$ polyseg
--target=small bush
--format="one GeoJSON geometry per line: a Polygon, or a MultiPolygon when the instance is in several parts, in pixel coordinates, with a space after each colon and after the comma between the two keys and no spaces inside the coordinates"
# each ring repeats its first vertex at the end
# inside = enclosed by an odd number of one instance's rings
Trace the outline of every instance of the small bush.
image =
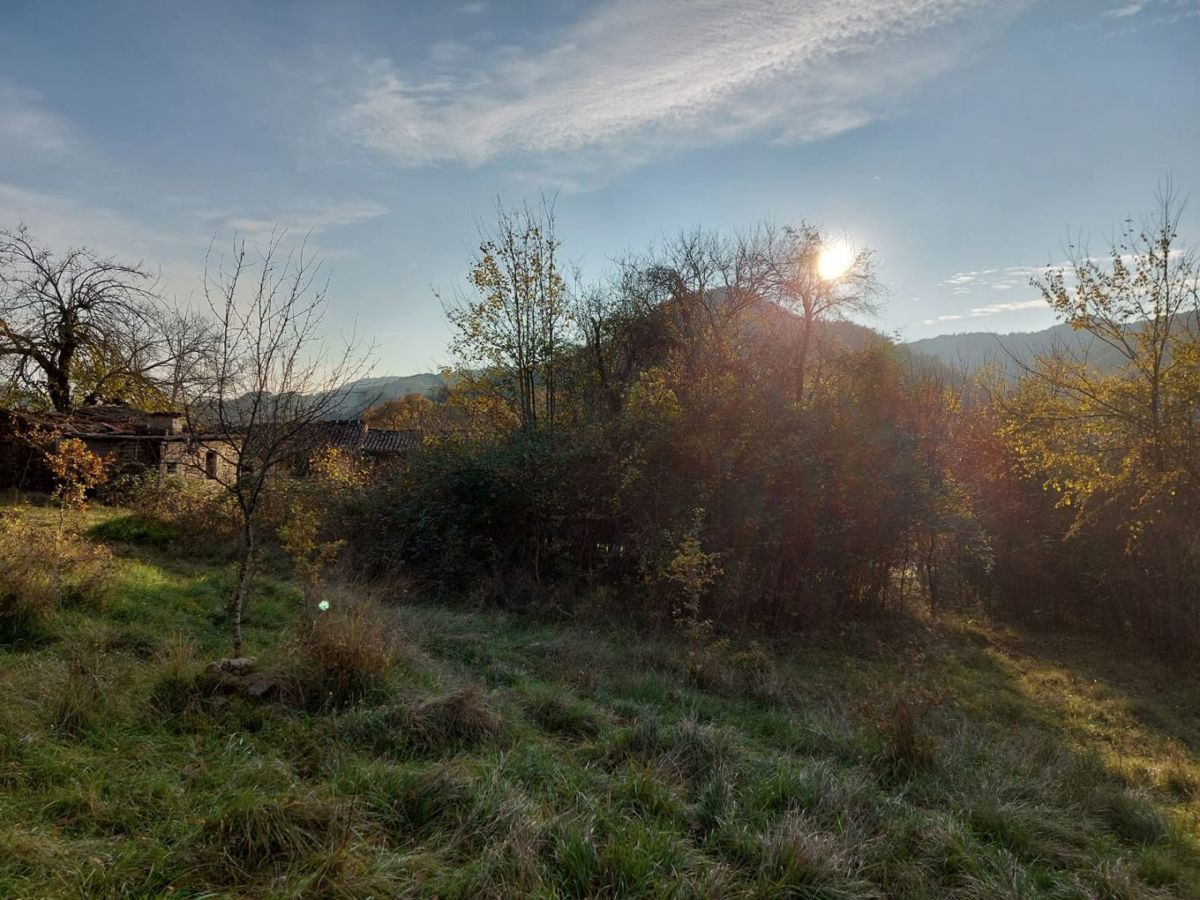
{"type": "Polygon", "coordinates": [[[581,898],[595,895],[595,887],[599,874],[599,859],[593,828],[562,826],[553,829],[546,853],[546,868],[553,881],[561,887],[564,896],[581,898]]]}
{"type": "Polygon", "coordinates": [[[667,757],[671,764],[690,779],[695,780],[701,779],[725,764],[735,762],[738,757],[738,748],[730,731],[702,723],[692,717],[680,720],[669,733],[669,746],[667,757]]]}
{"type": "Polygon", "coordinates": [[[1153,844],[1168,837],[1168,827],[1160,813],[1151,805],[1141,798],[1115,787],[1103,787],[1092,793],[1091,810],[1100,817],[1112,832],[1125,841],[1145,845],[1153,844]]]}
{"type": "Polygon", "coordinates": [[[543,692],[527,701],[527,711],[540,727],[547,732],[574,737],[592,737],[599,731],[600,719],[586,704],[577,699],[565,697],[558,693],[543,692]]]}
{"type": "Polygon", "coordinates": [[[423,770],[386,765],[375,765],[355,772],[348,787],[353,795],[360,798],[365,810],[398,839],[409,840],[415,835],[427,833],[434,826],[457,823],[464,817],[474,801],[474,784],[469,778],[444,765],[423,770]]]}
{"type": "Polygon", "coordinates": [[[881,741],[880,761],[885,768],[899,774],[909,773],[932,766],[937,756],[937,743],[928,726],[929,714],[944,702],[944,692],[933,690],[918,684],[906,683],[893,687],[881,687],[874,699],[863,702],[860,709],[881,741]]]}
{"type": "Polygon", "coordinates": [[[0,515],[0,643],[17,643],[42,636],[58,607],[68,603],[79,603],[96,607],[102,606],[111,569],[112,555],[107,549],[67,533],[59,534],[49,529],[23,526],[14,515],[0,515]]]}
{"type": "Polygon", "coordinates": [[[328,733],[331,738],[359,751],[366,748],[382,756],[405,759],[435,756],[466,750],[500,734],[503,729],[503,720],[488,707],[483,690],[477,685],[470,685],[446,695],[428,700],[415,706],[399,703],[383,706],[361,707],[328,722],[328,733]]]}
{"type": "Polygon", "coordinates": [[[69,664],[65,680],[58,691],[51,708],[51,724],[55,731],[67,736],[75,737],[91,723],[100,704],[102,693],[102,686],[96,668],[77,658],[69,664]]]}
{"type": "Polygon", "coordinates": [[[788,815],[775,827],[761,836],[761,856],[758,874],[758,885],[764,896],[782,896],[836,898],[866,898],[881,896],[878,888],[857,876],[858,862],[837,840],[834,835],[817,831],[803,815],[788,815]]]}
{"type": "Polygon", "coordinates": [[[208,860],[219,875],[220,883],[229,884],[227,870],[248,874],[271,868],[280,869],[305,861],[309,856],[337,854],[351,837],[354,824],[353,808],[344,802],[308,797],[265,802],[261,796],[248,792],[236,795],[217,816],[204,822],[208,860]]]}
{"type": "Polygon", "coordinates": [[[293,674],[304,690],[311,705],[343,706],[360,701],[385,683],[403,650],[393,622],[379,605],[368,599],[355,598],[339,591],[333,591],[326,611],[318,610],[301,626],[292,646],[293,674]]]}
{"type": "Polygon", "coordinates": [[[169,543],[174,547],[199,556],[227,555],[237,541],[237,515],[228,494],[208,481],[152,474],[123,480],[107,496],[108,500],[130,508],[135,512],[124,523],[103,526],[115,530],[110,539],[160,546],[169,543]],[[177,540],[178,535],[188,535],[186,542],[177,540]]]}
{"type": "Polygon", "coordinates": [[[180,635],[176,635],[161,655],[161,666],[151,685],[149,702],[153,715],[160,720],[170,721],[181,717],[195,706],[199,698],[198,679],[201,669],[195,654],[194,646],[180,635]]]}
{"type": "Polygon", "coordinates": [[[489,707],[482,689],[478,684],[472,684],[445,696],[425,702],[415,709],[410,720],[411,733],[418,743],[431,750],[474,745],[501,732],[502,721],[489,707]]]}

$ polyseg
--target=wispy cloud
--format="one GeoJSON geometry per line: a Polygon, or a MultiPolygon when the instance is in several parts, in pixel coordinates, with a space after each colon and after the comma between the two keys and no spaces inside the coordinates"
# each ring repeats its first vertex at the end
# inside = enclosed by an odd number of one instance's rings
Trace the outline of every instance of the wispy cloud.
{"type": "Polygon", "coordinates": [[[338,78],[337,109],[330,126],[402,165],[419,166],[451,160],[475,165],[510,154],[571,155],[571,164],[583,170],[628,166],[688,147],[726,142],[750,133],[785,142],[804,142],[838,134],[879,118],[913,86],[954,66],[970,53],[972,36],[1023,4],[1024,0],[987,3],[977,0],[769,0],[669,2],[665,0],[610,0],[536,51],[509,47],[476,49],[473,65],[438,79],[403,69],[390,59],[358,60],[338,78]]]}
{"type": "Polygon", "coordinates": [[[59,254],[71,247],[86,246],[104,255],[112,255],[126,263],[140,263],[159,277],[159,289],[164,294],[182,299],[194,293],[200,284],[201,269],[198,264],[203,257],[204,234],[184,229],[180,230],[140,222],[118,211],[71,197],[27,189],[10,183],[0,182],[0,225],[10,228],[22,223],[27,225],[38,242],[59,254]]]}
{"type": "Polygon", "coordinates": [[[959,295],[971,294],[979,290],[999,290],[1003,291],[1028,287],[1032,278],[1046,273],[1055,266],[1032,267],[1026,266],[1011,266],[1003,268],[994,268],[961,272],[949,276],[939,283],[944,287],[949,287],[954,294],[959,295]]]}
{"type": "Polygon", "coordinates": [[[390,211],[387,207],[373,201],[355,201],[283,211],[276,215],[263,217],[232,216],[224,218],[224,227],[242,234],[250,241],[263,244],[273,236],[286,233],[292,237],[317,236],[333,228],[354,224],[386,215],[390,211]]]}
{"type": "Polygon", "coordinates": [[[933,325],[945,322],[986,317],[1004,313],[1038,308],[1045,309],[1049,308],[1045,301],[1041,299],[1030,300],[1008,303],[1000,303],[974,308],[961,313],[951,313],[922,321],[922,325],[933,325]]]}
{"type": "Polygon", "coordinates": [[[1116,5],[1109,9],[1104,10],[1101,14],[1105,18],[1117,20],[1126,20],[1136,16],[1149,19],[1158,24],[1170,24],[1189,18],[1200,16],[1200,0],[1116,0],[1116,5]],[[1145,17],[1140,15],[1146,13],[1145,17]]]}
{"type": "Polygon", "coordinates": [[[1138,14],[1147,6],[1148,0],[1133,0],[1133,2],[1124,3],[1119,7],[1105,11],[1103,15],[1110,18],[1123,18],[1138,14]]]}
{"type": "Polygon", "coordinates": [[[135,260],[147,256],[150,249],[161,242],[164,235],[133,221],[113,210],[92,205],[65,197],[29,189],[10,183],[0,182],[0,226],[9,227],[26,224],[38,239],[60,251],[69,246],[89,246],[100,252],[118,254],[135,260]]]}
{"type": "Polygon", "coordinates": [[[46,109],[38,92],[0,82],[0,159],[9,155],[4,150],[43,154],[62,154],[78,142],[78,137],[65,120],[46,109]]]}

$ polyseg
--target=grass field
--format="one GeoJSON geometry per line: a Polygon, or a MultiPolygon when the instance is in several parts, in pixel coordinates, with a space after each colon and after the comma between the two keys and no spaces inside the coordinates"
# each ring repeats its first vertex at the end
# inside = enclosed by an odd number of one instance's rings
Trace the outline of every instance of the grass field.
{"type": "MultiPolygon", "coordinates": [[[[859,630],[799,643],[702,647],[596,624],[535,622],[495,613],[465,613],[407,601],[356,603],[342,587],[306,645],[300,592],[270,565],[258,583],[247,636],[248,651],[275,680],[271,700],[258,699],[203,671],[226,651],[222,608],[231,574],[224,564],[181,558],[175,545],[110,511],[92,511],[88,524],[119,540],[89,587],[61,591],[61,604],[37,623],[10,627],[0,657],[0,896],[539,897],[1200,897],[1200,680],[1097,641],[1033,638],[961,618],[904,630],[904,639],[859,630]],[[376,657],[361,661],[355,647],[319,634],[325,628],[363,642],[376,657]]],[[[57,512],[36,507],[8,508],[9,533],[46,535],[57,528],[57,512]]]]}

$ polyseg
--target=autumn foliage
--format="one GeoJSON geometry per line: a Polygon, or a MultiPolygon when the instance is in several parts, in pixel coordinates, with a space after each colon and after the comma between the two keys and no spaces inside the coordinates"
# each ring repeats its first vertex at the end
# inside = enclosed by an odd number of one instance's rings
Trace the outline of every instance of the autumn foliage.
{"type": "Polygon", "coordinates": [[[357,497],[348,553],[369,571],[415,573],[433,592],[507,606],[610,610],[708,635],[745,627],[796,630],[914,611],[980,610],[1002,616],[1140,635],[1168,654],[1200,648],[1200,593],[1196,471],[1200,373],[1194,257],[1179,250],[1170,198],[1161,219],[1125,235],[1107,261],[1085,255],[1035,283],[1066,322],[1117,352],[1117,363],[1099,369],[1087,357],[1058,351],[1026,367],[966,372],[915,355],[845,316],[870,309],[876,291],[870,254],[860,253],[836,285],[807,273],[826,239],[816,228],[760,229],[732,236],[694,231],[619,264],[609,283],[575,291],[565,309],[560,281],[546,294],[539,277],[561,270],[551,224],[532,213],[502,217],[474,264],[478,301],[463,300],[452,317],[470,358],[445,405],[458,424],[454,434],[357,497]],[[527,346],[499,335],[531,323],[543,323],[520,338],[555,337],[527,346]],[[500,263],[524,271],[515,296],[497,274],[500,263]]]}

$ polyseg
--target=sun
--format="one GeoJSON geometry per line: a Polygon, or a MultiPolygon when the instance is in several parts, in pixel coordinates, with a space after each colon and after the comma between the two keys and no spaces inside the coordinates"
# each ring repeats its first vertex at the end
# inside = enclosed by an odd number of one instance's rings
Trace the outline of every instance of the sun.
{"type": "Polygon", "coordinates": [[[854,261],[854,252],[845,242],[837,242],[825,245],[819,252],[816,266],[818,275],[823,279],[829,281],[835,280],[844,274],[850,268],[854,261]]]}

